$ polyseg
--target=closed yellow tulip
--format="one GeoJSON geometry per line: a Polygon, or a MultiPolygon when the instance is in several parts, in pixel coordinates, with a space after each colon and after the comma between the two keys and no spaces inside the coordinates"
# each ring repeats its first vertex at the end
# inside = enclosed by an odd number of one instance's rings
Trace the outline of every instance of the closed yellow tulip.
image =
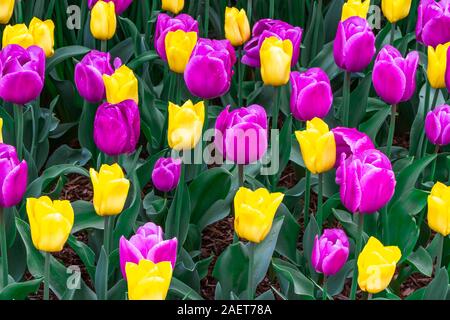
{"type": "Polygon", "coordinates": [[[178,73],[184,73],[187,63],[188,63],[193,50],[196,45],[198,38],[197,32],[186,32],[182,30],[178,30],[176,31],[172,31],[167,34],[165,38],[165,45],[167,60],[170,68],[173,72],[178,73]]]}
{"type": "Polygon", "coordinates": [[[177,14],[183,10],[184,6],[184,0],[162,0],[162,9],[168,11],[173,12],[171,13],[177,14]]]}
{"type": "Polygon", "coordinates": [[[368,11],[370,6],[370,0],[347,0],[347,2],[343,4],[342,10],[341,21],[344,21],[349,18],[354,16],[358,16],[365,19],[367,18],[368,11]]]}
{"type": "Polygon", "coordinates": [[[127,198],[130,185],[129,180],[124,177],[124,174],[121,168],[117,163],[112,165],[102,165],[99,172],[96,172],[92,167],[90,170],[90,175],[93,186],[94,196],[93,202],[96,213],[100,216],[111,216],[120,214],[124,207],[127,198]]]}
{"type": "Polygon", "coordinates": [[[230,41],[233,46],[240,46],[249,40],[251,34],[250,25],[246,13],[244,9],[239,10],[234,7],[227,7],[225,13],[225,37],[230,41]]]}
{"type": "Polygon", "coordinates": [[[12,16],[15,4],[15,0],[1,0],[0,3],[0,24],[7,24],[11,18],[12,16]]]}
{"type": "Polygon", "coordinates": [[[296,131],[295,134],[299,143],[304,163],[309,171],[314,174],[324,173],[332,169],[335,164],[336,158],[336,144],[333,132],[329,130],[328,125],[322,120],[318,118],[315,118],[307,122],[306,130],[302,131],[296,131]]]}
{"type": "Polygon", "coordinates": [[[137,264],[127,261],[125,269],[128,287],[128,296],[129,300],[165,300],[169,289],[172,276],[172,268],[170,262],[161,262],[156,264],[149,260],[143,259],[137,264]]]}
{"type": "Polygon", "coordinates": [[[260,50],[261,74],[264,84],[274,86],[281,86],[287,84],[290,77],[292,56],[293,54],[293,43],[289,40],[281,40],[273,36],[265,39],[260,50]]]}
{"type": "Polygon", "coordinates": [[[433,88],[438,89],[446,88],[445,77],[446,70],[447,64],[447,51],[450,46],[450,42],[444,44],[439,44],[435,49],[429,45],[428,50],[428,61],[427,74],[430,84],[433,88]]]}
{"type": "Polygon", "coordinates": [[[110,103],[115,104],[122,102],[126,100],[133,100],[137,103],[139,102],[138,91],[138,81],[132,70],[125,65],[122,65],[120,68],[116,69],[114,73],[110,76],[105,74],[103,77],[104,85],[105,83],[107,101],[110,103]]]}
{"type": "Polygon", "coordinates": [[[181,107],[170,102],[168,108],[169,117],[168,130],[168,143],[171,148],[178,151],[185,150],[189,150],[195,148],[201,138],[205,115],[205,108],[203,100],[194,105],[190,99],[181,106],[181,107]]]}
{"type": "Polygon", "coordinates": [[[450,188],[442,183],[438,182],[432,187],[431,193],[428,197],[428,224],[431,229],[445,237],[450,234],[450,188]]]}
{"type": "Polygon", "coordinates": [[[34,40],[34,44],[40,47],[45,51],[46,57],[51,57],[54,53],[54,32],[55,26],[53,20],[47,20],[43,21],[38,18],[34,17],[31,21],[29,26],[29,30],[34,40]]]}
{"type": "Polygon", "coordinates": [[[394,23],[408,16],[410,11],[412,0],[382,0],[382,10],[384,15],[390,23],[394,23]]]}
{"type": "Polygon", "coordinates": [[[271,229],[274,217],[280,204],[283,200],[284,194],[278,192],[276,193],[270,193],[267,189],[261,188],[253,191],[244,187],[241,187],[236,194],[234,200],[235,216],[234,225],[235,231],[239,237],[254,243],[259,243],[264,240],[271,229]]]}
{"type": "Polygon", "coordinates": [[[47,195],[39,198],[28,198],[26,202],[26,209],[30,225],[32,240],[35,247],[39,250],[47,252],[58,252],[62,250],[71,232],[74,221],[74,212],[70,202],[65,200],[63,201],[58,200],[52,201],[47,195]]]}
{"type": "Polygon", "coordinates": [[[32,35],[29,31],[28,27],[24,24],[17,24],[12,26],[10,25],[6,26],[3,33],[2,44],[3,48],[11,44],[16,44],[26,49],[34,44],[34,40],[32,35]]]}
{"type": "Polygon", "coordinates": [[[401,259],[401,250],[396,246],[384,246],[380,241],[373,237],[370,237],[367,243],[360,254],[357,261],[358,271],[358,283],[361,290],[373,294],[378,293],[386,289],[390,283],[395,272],[397,262],[401,259]]]}
{"type": "Polygon", "coordinates": [[[90,29],[93,37],[99,40],[107,40],[111,39],[114,35],[116,31],[117,24],[117,20],[115,10],[115,5],[113,1],[106,2],[101,0],[94,5],[91,11],[90,29]]]}

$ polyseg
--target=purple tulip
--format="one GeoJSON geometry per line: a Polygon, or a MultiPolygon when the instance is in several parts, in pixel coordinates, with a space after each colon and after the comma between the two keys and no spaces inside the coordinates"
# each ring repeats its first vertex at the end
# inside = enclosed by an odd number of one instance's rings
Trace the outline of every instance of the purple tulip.
{"type": "Polygon", "coordinates": [[[344,21],[340,21],[338,25],[336,37],[334,41],[333,53],[334,55],[335,63],[342,69],[349,72],[361,72],[369,65],[376,51],[375,44],[375,37],[366,19],[355,16],[349,18],[344,21]]]}
{"type": "Polygon", "coordinates": [[[44,51],[40,47],[34,46],[25,49],[18,45],[12,44],[5,47],[0,53],[0,97],[5,101],[22,105],[30,102],[39,96],[44,86],[45,70],[45,65],[46,59],[44,51]]]}
{"type": "MultiPolygon", "coordinates": [[[[133,0],[103,0],[101,1],[108,2],[114,2],[115,6],[115,10],[116,14],[120,15],[121,14],[129,7],[133,0]]],[[[89,9],[93,9],[91,8],[100,0],[88,0],[88,5],[89,9]]]]}
{"type": "Polygon", "coordinates": [[[26,162],[24,159],[21,163],[17,156],[16,149],[12,146],[2,143],[0,146],[0,182],[1,186],[0,199],[0,207],[5,208],[11,207],[17,205],[22,199],[26,190],[27,184],[28,167],[26,162]]]}
{"type": "Polygon", "coordinates": [[[429,46],[435,47],[440,44],[444,44],[450,41],[450,0],[442,0],[438,2],[434,0],[421,0],[418,9],[418,15],[416,27],[416,35],[417,41],[429,46]]]}
{"type": "Polygon", "coordinates": [[[258,105],[251,105],[251,106],[234,110],[229,112],[230,106],[221,112],[216,120],[215,131],[215,145],[218,151],[228,159],[238,164],[247,164],[252,163],[260,159],[266,153],[268,145],[268,130],[267,117],[265,109],[258,105]]]}
{"type": "Polygon", "coordinates": [[[152,172],[152,181],[155,188],[163,192],[168,192],[176,188],[179,182],[182,163],[180,159],[166,158],[160,158],[156,163],[152,172]]]}
{"type": "Polygon", "coordinates": [[[185,70],[184,77],[187,87],[192,94],[203,99],[211,99],[219,97],[225,94],[230,89],[233,72],[233,67],[236,62],[236,58],[235,51],[229,40],[214,40],[201,38],[197,44],[193,51],[185,70]]]}
{"type": "Polygon", "coordinates": [[[387,44],[379,53],[375,61],[373,72],[373,84],[376,92],[387,104],[397,104],[400,102],[408,101],[412,96],[416,88],[416,73],[419,60],[419,54],[415,51],[410,52],[405,59],[402,57],[400,52],[394,47],[387,44]]]}
{"type": "Polygon", "coordinates": [[[120,239],[119,248],[120,265],[123,277],[126,279],[125,266],[128,261],[136,264],[143,259],[149,260],[156,264],[160,262],[170,262],[173,269],[175,266],[177,255],[177,248],[178,242],[176,237],[170,240],[164,240],[164,233],[160,227],[151,222],[148,222],[137,230],[136,234],[134,235],[128,241],[123,235],[120,239]]]}
{"type": "Polygon", "coordinates": [[[291,112],[296,119],[303,121],[309,121],[316,117],[323,118],[327,115],[332,105],[333,100],[333,96],[329,79],[326,73],[321,68],[313,68],[303,72],[292,72],[290,77],[291,87],[292,89],[290,102],[291,112]]]}
{"type": "Polygon", "coordinates": [[[180,14],[173,18],[165,13],[160,13],[157,18],[156,29],[154,40],[154,46],[159,56],[165,61],[167,61],[167,58],[165,48],[165,39],[167,34],[174,31],[181,30],[188,32],[199,32],[198,22],[189,15],[185,14],[180,14]]]}
{"type": "Polygon", "coordinates": [[[338,167],[343,154],[344,158],[345,159],[355,154],[360,154],[366,150],[375,149],[375,146],[370,138],[370,137],[354,128],[337,127],[331,130],[334,134],[336,145],[336,158],[340,161],[336,161],[336,167],[338,167]]]}
{"type": "Polygon", "coordinates": [[[378,150],[374,149],[370,149],[361,153],[352,155],[345,160],[345,154],[341,154],[341,161],[336,173],[336,182],[340,187],[340,195],[342,203],[350,212],[355,213],[357,212],[367,214],[376,212],[387,204],[394,194],[396,182],[391,163],[387,156],[378,150]]]}
{"type": "Polygon", "coordinates": [[[266,19],[262,19],[255,24],[252,31],[252,37],[250,41],[248,41],[244,48],[245,54],[242,59],[242,63],[243,63],[251,67],[260,67],[260,49],[265,39],[269,37],[274,36],[282,40],[290,40],[292,43],[294,48],[291,65],[295,66],[299,60],[302,35],[303,30],[299,27],[295,27],[287,23],[280,20],[266,19]]]}
{"type": "Polygon", "coordinates": [[[139,140],[140,132],[140,118],[139,109],[136,103],[132,100],[126,100],[118,104],[105,103],[99,106],[97,110],[94,122],[94,141],[97,147],[103,152],[111,156],[115,156],[126,153],[131,153],[134,151],[139,140]]]}
{"type": "MultiPolygon", "coordinates": [[[[114,71],[110,63],[111,57],[109,53],[92,50],[76,65],[74,75],[76,87],[80,95],[86,100],[91,103],[96,103],[102,101],[105,97],[105,89],[104,82],[102,77],[104,74],[108,75],[112,75],[114,71]]],[[[117,58],[114,62],[116,68],[120,67],[121,63],[120,59],[117,58]]]]}
{"type": "Polygon", "coordinates": [[[338,273],[347,261],[349,254],[349,243],[348,238],[344,231],[340,229],[325,229],[320,237],[320,239],[316,234],[312,253],[311,262],[316,272],[321,273],[327,276],[330,276],[338,273]]]}
{"type": "Polygon", "coordinates": [[[428,113],[426,117],[425,124],[425,131],[428,138],[434,145],[444,146],[450,144],[450,105],[441,105],[428,113]]]}

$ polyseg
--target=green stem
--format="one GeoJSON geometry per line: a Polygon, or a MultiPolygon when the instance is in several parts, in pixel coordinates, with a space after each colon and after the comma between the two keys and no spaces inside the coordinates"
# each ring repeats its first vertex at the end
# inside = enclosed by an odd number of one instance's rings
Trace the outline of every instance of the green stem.
{"type": "Polygon", "coordinates": [[[107,52],[108,50],[107,40],[101,40],[101,51],[103,52],[107,52]]]}
{"type": "Polygon", "coordinates": [[[109,255],[110,251],[110,235],[111,231],[112,217],[110,216],[105,216],[104,219],[104,245],[106,253],[109,255]]]}
{"type": "Polygon", "coordinates": [[[305,192],[304,209],[304,226],[305,230],[308,224],[309,216],[310,197],[311,181],[311,172],[307,169],[306,170],[305,192]]]}
{"type": "Polygon", "coordinates": [[[393,141],[395,131],[396,117],[397,110],[397,106],[395,103],[391,108],[391,116],[389,130],[387,145],[386,153],[389,158],[391,156],[391,152],[393,141]]]}
{"type": "Polygon", "coordinates": [[[245,180],[244,171],[244,165],[242,164],[238,164],[238,169],[239,183],[239,187],[243,187],[244,185],[245,180]]]}
{"type": "Polygon", "coordinates": [[[392,45],[394,45],[395,34],[396,24],[397,23],[392,23],[391,26],[390,37],[390,41],[388,42],[392,45]]]}
{"type": "Polygon", "coordinates": [[[247,288],[248,292],[248,300],[253,300],[254,296],[253,291],[253,270],[254,254],[255,244],[250,242],[249,241],[248,246],[249,261],[248,278],[247,288]]]}
{"type": "Polygon", "coordinates": [[[274,103],[272,115],[272,129],[276,129],[278,128],[278,124],[279,106],[279,100],[281,95],[280,92],[280,87],[274,87],[275,92],[274,95],[274,103]]]}
{"type": "Polygon", "coordinates": [[[238,59],[239,59],[237,64],[238,72],[238,105],[239,107],[243,107],[242,102],[243,104],[242,91],[243,82],[244,70],[244,66],[242,62],[241,63],[242,55],[242,47],[239,47],[238,50],[238,59]]]}
{"type": "Polygon", "coordinates": [[[23,123],[24,119],[23,110],[24,106],[20,105],[14,105],[15,130],[16,134],[16,147],[17,153],[19,160],[23,160],[23,135],[24,127],[23,123]]]}
{"type": "Polygon", "coordinates": [[[432,110],[436,107],[437,103],[437,102],[439,95],[440,90],[439,89],[435,89],[435,90],[431,106],[430,107],[431,111],[432,110]]]}
{"type": "Polygon", "coordinates": [[[269,14],[269,18],[273,19],[274,17],[275,2],[274,0],[270,0],[269,14]]]}
{"type": "Polygon", "coordinates": [[[349,127],[349,118],[350,98],[350,91],[351,77],[351,73],[346,71],[344,76],[343,97],[343,123],[345,127],[349,127]]]}
{"type": "Polygon", "coordinates": [[[247,5],[247,10],[246,12],[248,20],[251,26],[252,15],[252,13],[253,5],[252,0],[248,0],[247,5]]]}
{"type": "Polygon", "coordinates": [[[210,0],[205,0],[205,14],[204,29],[204,33],[203,33],[205,38],[209,37],[208,36],[209,26],[209,18],[210,4],[210,0]]]}
{"type": "Polygon", "coordinates": [[[438,145],[436,145],[435,150],[436,157],[433,161],[431,169],[430,177],[430,181],[434,182],[436,169],[438,157],[437,156],[439,153],[440,146],[438,145]]]}
{"type": "Polygon", "coordinates": [[[182,92],[183,80],[183,75],[181,74],[175,74],[176,80],[176,89],[175,87],[176,95],[176,101],[175,103],[181,106],[182,104],[182,92]]]}
{"type": "Polygon", "coordinates": [[[45,252],[45,256],[44,275],[44,300],[49,300],[49,292],[50,274],[50,260],[51,256],[49,252],[45,252]]]}
{"type": "Polygon", "coordinates": [[[355,301],[356,297],[357,285],[359,283],[357,282],[358,272],[357,261],[361,250],[364,221],[364,215],[361,213],[354,213],[359,215],[358,234],[357,242],[355,250],[355,256],[353,270],[353,275],[351,288],[350,299],[355,301]]]}
{"type": "Polygon", "coordinates": [[[435,276],[437,272],[441,267],[442,263],[442,259],[444,242],[444,236],[440,235],[442,234],[437,233],[436,236],[439,237],[438,247],[437,258],[435,269],[435,276]]]}
{"type": "Polygon", "coordinates": [[[323,222],[323,215],[322,211],[323,203],[323,175],[321,172],[318,176],[318,195],[317,214],[317,221],[319,229],[319,233],[321,233],[323,222]]]}
{"type": "Polygon", "coordinates": [[[323,289],[322,296],[322,300],[324,301],[328,300],[327,287],[327,277],[328,276],[324,275],[322,289],[323,289]]]}
{"type": "Polygon", "coordinates": [[[6,224],[5,213],[3,208],[0,208],[0,225],[1,231],[0,229],[1,253],[2,272],[1,283],[0,288],[5,288],[8,284],[8,264],[7,245],[6,228],[6,224]]]}
{"type": "Polygon", "coordinates": [[[15,7],[16,13],[16,24],[18,24],[23,22],[23,13],[22,4],[22,0],[16,0],[16,9],[15,7]]]}

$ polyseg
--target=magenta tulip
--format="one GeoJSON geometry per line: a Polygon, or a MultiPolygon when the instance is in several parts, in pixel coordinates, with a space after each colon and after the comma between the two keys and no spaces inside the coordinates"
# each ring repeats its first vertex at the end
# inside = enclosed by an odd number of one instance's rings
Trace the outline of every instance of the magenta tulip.
{"type": "Polygon", "coordinates": [[[152,181],[155,188],[163,192],[168,192],[176,188],[179,182],[182,163],[180,159],[166,158],[160,158],[156,163],[152,172],[152,181]]]}
{"type": "Polygon", "coordinates": [[[450,105],[441,105],[428,113],[426,117],[425,126],[425,131],[428,138],[434,145],[444,146],[450,144],[450,105]]]}
{"type": "Polygon", "coordinates": [[[1,187],[0,192],[0,207],[5,208],[14,206],[20,203],[25,193],[27,185],[28,167],[26,162],[24,159],[21,163],[17,156],[16,149],[12,146],[2,143],[0,146],[0,183],[1,187]]]}
{"type": "Polygon", "coordinates": [[[360,154],[366,150],[375,149],[375,146],[370,138],[370,137],[354,128],[337,127],[331,130],[334,134],[336,145],[336,159],[339,161],[336,161],[336,167],[338,167],[343,154],[344,158],[345,159],[355,154],[360,154]]]}
{"type": "MultiPolygon", "coordinates": [[[[108,2],[114,2],[115,6],[115,10],[116,14],[120,15],[121,14],[129,7],[133,0],[103,0],[101,1],[108,2]]],[[[92,9],[93,7],[99,0],[88,0],[88,5],[89,9],[92,9]]]]}
{"type": "Polygon", "coordinates": [[[339,272],[347,261],[349,254],[349,243],[348,238],[344,231],[340,229],[325,229],[320,237],[320,239],[316,234],[311,258],[311,262],[316,272],[321,273],[327,276],[331,276],[339,272]]]}
{"type": "Polygon", "coordinates": [[[444,44],[450,41],[450,0],[442,0],[438,1],[432,0],[421,0],[418,9],[418,15],[416,27],[416,37],[417,41],[429,46],[435,47],[440,44],[444,44]]]}

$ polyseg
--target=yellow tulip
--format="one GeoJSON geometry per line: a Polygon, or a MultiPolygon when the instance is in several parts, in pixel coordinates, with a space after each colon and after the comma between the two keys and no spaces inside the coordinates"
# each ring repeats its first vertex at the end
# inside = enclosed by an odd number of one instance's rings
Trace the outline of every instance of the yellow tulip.
{"type": "Polygon", "coordinates": [[[51,57],[54,53],[54,32],[55,26],[53,20],[48,20],[42,21],[38,18],[34,17],[31,21],[29,26],[29,30],[34,40],[34,44],[40,47],[45,51],[46,57],[51,57]]]}
{"type": "Polygon", "coordinates": [[[349,18],[354,16],[358,16],[365,19],[367,18],[368,11],[370,6],[370,0],[347,0],[347,2],[343,4],[342,10],[341,21],[344,21],[349,18]]]}
{"type": "Polygon", "coordinates": [[[169,117],[168,130],[168,143],[171,148],[178,151],[185,150],[189,150],[195,148],[200,139],[201,138],[205,115],[205,108],[203,100],[194,105],[190,99],[181,106],[181,107],[170,102],[168,108],[169,117]]]}
{"type": "Polygon", "coordinates": [[[450,42],[444,44],[439,44],[435,49],[429,45],[428,50],[428,61],[427,74],[430,84],[433,88],[438,89],[446,88],[445,77],[446,70],[447,64],[447,51],[450,46],[450,42]]]}
{"type": "Polygon", "coordinates": [[[233,46],[240,46],[249,40],[251,34],[250,25],[246,13],[244,9],[239,10],[234,7],[226,7],[225,16],[225,37],[230,41],[233,46]]]}
{"type": "Polygon", "coordinates": [[[126,100],[133,100],[137,103],[139,102],[138,91],[138,81],[132,70],[125,65],[120,66],[111,76],[107,75],[103,75],[103,80],[105,85],[106,91],[107,100],[109,103],[116,104],[122,102],[126,100]]]}
{"type": "Polygon", "coordinates": [[[16,44],[26,49],[34,44],[34,40],[32,35],[29,30],[25,24],[17,24],[12,26],[10,25],[6,26],[3,33],[2,44],[3,48],[11,44],[16,44]]]}
{"type": "Polygon", "coordinates": [[[90,175],[93,186],[94,196],[93,202],[96,213],[100,216],[111,216],[120,214],[124,207],[127,197],[130,185],[130,181],[124,177],[124,174],[121,168],[117,163],[112,165],[102,165],[99,172],[97,172],[91,168],[90,171],[90,175]]]}
{"type": "Polygon", "coordinates": [[[290,77],[291,67],[291,63],[293,52],[293,43],[289,40],[281,40],[273,36],[265,39],[260,49],[261,75],[265,85],[280,86],[287,84],[290,77]]]}
{"type": "Polygon", "coordinates": [[[328,125],[322,120],[318,118],[315,118],[307,122],[306,130],[302,131],[296,131],[295,134],[300,146],[303,160],[308,170],[314,174],[323,173],[332,169],[335,164],[336,158],[336,144],[333,132],[329,130],[328,125]]]}
{"type": "Polygon", "coordinates": [[[171,13],[177,14],[184,9],[184,0],[162,0],[162,9],[168,11],[173,12],[171,13]]]}
{"type": "Polygon", "coordinates": [[[52,201],[47,195],[39,198],[28,198],[26,202],[26,209],[30,225],[32,240],[35,247],[39,250],[47,252],[58,252],[62,250],[71,232],[74,221],[74,212],[70,202],[66,200],[62,201],[58,200],[52,201]]]}
{"type": "Polygon", "coordinates": [[[172,268],[170,262],[161,262],[156,264],[149,260],[141,259],[138,264],[127,262],[125,268],[128,286],[128,296],[129,300],[165,300],[170,284],[172,277],[172,268]]]}
{"type": "Polygon", "coordinates": [[[390,283],[395,272],[397,262],[401,259],[401,250],[396,246],[384,246],[380,241],[373,237],[370,237],[367,243],[360,254],[357,261],[358,271],[358,283],[361,290],[374,294],[383,291],[390,283]]]}
{"type": "Polygon", "coordinates": [[[0,24],[7,24],[12,16],[13,10],[14,10],[15,0],[0,0],[0,24]]]}
{"type": "Polygon", "coordinates": [[[276,193],[271,193],[266,189],[262,188],[252,191],[249,189],[241,187],[236,194],[234,200],[235,216],[234,225],[235,231],[239,237],[254,243],[259,243],[264,240],[271,229],[274,217],[280,204],[283,200],[284,194],[278,192],[276,193]]]}
{"type": "Polygon", "coordinates": [[[186,32],[182,30],[178,30],[176,31],[172,31],[167,34],[165,38],[165,45],[167,60],[170,68],[173,72],[178,73],[183,73],[189,60],[193,50],[196,45],[198,37],[197,32],[186,32]]]}
{"type": "Polygon", "coordinates": [[[382,0],[382,10],[384,15],[390,23],[394,23],[408,16],[410,11],[412,0],[382,0]]]}
{"type": "Polygon", "coordinates": [[[94,6],[91,11],[90,29],[93,37],[99,40],[107,40],[111,39],[114,35],[116,31],[117,21],[115,10],[115,5],[113,1],[107,2],[100,0],[94,6]]]}
{"type": "Polygon", "coordinates": [[[450,188],[442,183],[438,182],[432,187],[431,193],[428,197],[428,224],[431,229],[445,237],[450,234],[450,188]]]}

